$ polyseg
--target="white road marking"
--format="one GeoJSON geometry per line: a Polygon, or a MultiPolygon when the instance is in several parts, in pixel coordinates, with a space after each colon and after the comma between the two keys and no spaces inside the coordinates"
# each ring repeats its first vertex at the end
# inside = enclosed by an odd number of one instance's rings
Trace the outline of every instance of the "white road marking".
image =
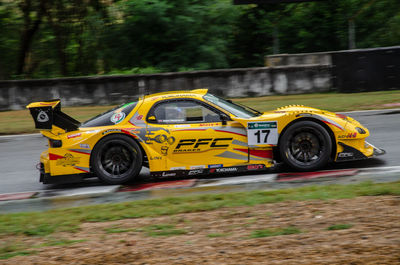
{"type": "Polygon", "coordinates": [[[252,175],[240,177],[221,178],[211,179],[199,180],[199,183],[195,186],[198,187],[208,187],[212,186],[233,185],[244,184],[253,183],[270,182],[274,182],[276,178],[277,174],[265,174],[261,175],[252,175]],[[204,181],[204,184],[201,184],[201,181],[204,181]]]}
{"type": "Polygon", "coordinates": [[[38,136],[42,134],[39,133],[36,133],[32,134],[24,134],[8,135],[4,135],[0,136],[0,138],[16,138],[23,137],[34,136],[38,136]]]}
{"type": "Polygon", "coordinates": [[[341,114],[346,113],[362,113],[375,112],[379,113],[382,112],[399,111],[400,111],[400,108],[395,108],[393,109],[384,109],[368,110],[358,110],[354,111],[338,112],[334,112],[337,113],[341,114]]]}

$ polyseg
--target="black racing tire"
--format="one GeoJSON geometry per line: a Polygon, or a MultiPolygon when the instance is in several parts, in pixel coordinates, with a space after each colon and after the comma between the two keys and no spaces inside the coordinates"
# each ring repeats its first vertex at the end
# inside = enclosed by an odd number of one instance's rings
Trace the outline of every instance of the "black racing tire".
{"type": "Polygon", "coordinates": [[[298,171],[311,171],[320,169],[326,165],[330,159],[332,148],[332,142],[329,134],[325,128],[316,122],[310,121],[300,121],[289,126],[284,132],[279,143],[279,149],[282,160],[285,164],[298,171]]]}
{"type": "Polygon", "coordinates": [[[135,140],[127,136],[119,134],[111,135],[105,137],[98,142],[93,150],[91,157],[91,164],[92,170],[100,180],[108,184],[122,184],[134,179],[139,174],[142,167],[143,155],[141,149],[135,140]]]}

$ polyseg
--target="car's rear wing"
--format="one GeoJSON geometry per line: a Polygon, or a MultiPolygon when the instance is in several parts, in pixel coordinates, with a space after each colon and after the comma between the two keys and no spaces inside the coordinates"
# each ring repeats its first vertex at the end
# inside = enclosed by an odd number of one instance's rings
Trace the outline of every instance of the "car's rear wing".
{"type": "Polygon", "coordinates": [[[26,106],[30,111],[35,123],[35,128],[38,129],[53,130],[53,125],[67,131],[72,131],[77,130],[80,125],[80,122],[74,119],[61,111],[61,103],[59,99],[54,100],[37,102],[32,103],[26,106]]]}

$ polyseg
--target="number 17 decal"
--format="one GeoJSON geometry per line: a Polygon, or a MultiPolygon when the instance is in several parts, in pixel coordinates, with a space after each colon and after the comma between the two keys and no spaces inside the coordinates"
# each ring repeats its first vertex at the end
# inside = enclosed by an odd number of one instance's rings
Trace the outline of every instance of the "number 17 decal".
{"type": "Polygon", "coordinates": [[[278,136],[279,136],[278,132],[277,123],[276,121],[271,121],[267,122],[248,122],[247,127],[248,138],[248,142],[249,146],[256,145],[260,146],[261,145],[277,145],[278,141],[278,136]]]}
{"type": "Polygon", "coordinates": [[[253,134],[257,136],[257,143],[267,143],[268,137],[270,133],[270,130],[258,130],[253,134]],[[266,135],[265,136],[262,141],[262,134],[266,135]]]}

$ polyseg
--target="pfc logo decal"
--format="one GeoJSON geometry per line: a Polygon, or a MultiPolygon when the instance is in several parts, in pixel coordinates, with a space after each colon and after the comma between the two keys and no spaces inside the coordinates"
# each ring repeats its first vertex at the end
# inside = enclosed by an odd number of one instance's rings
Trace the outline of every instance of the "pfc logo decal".
{"type": "Polygon", "coordinates": [[[207,146],[210,148],[224,148],[229,147],[229,145],[233,139],[233,138],[202,138],[198,139],[181,139],[174,150],[173,153],[195,152],[197,152],[201,151],[200,148],[202,146],[207,146]]]}
{"type": "Polygon", "coordinates": [[[60,165],[65,167],[68,166],[74,166],[80,162],[80,158],[74,157],[70,153],[66,153],[63,158],[58,159],[56,165],[60,165]]]}

